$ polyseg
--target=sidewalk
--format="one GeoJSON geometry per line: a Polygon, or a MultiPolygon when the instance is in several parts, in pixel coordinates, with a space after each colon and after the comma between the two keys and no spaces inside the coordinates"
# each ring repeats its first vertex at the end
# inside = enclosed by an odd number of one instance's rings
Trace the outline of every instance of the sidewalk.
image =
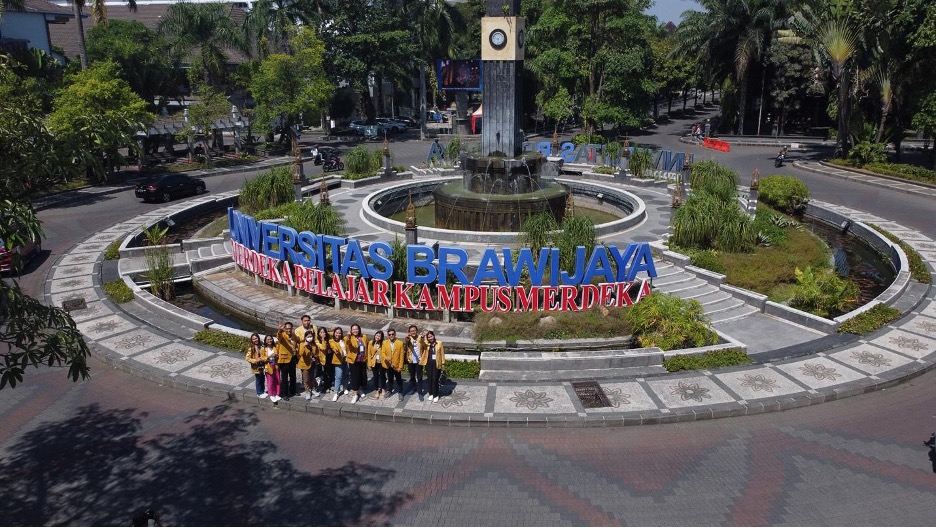
{"type": "MultiPolygon", "coordinates": [[[[901,300],[908,315],[870,336],[805,357],[714,371],[683,372],[657,376],[603,380],[600,387],[612,406],[588,409],[571,382],[490,382],[455,380],[444,388],[438,404],[409,395],[403,400],[366,398],[353,406],[344,395],[336,402],[296,398],[277,404],[280,409],[382,421],[460,425],[558,426],[625,425],[675,422],[750,414],[799,407],[886,388],[912,378],[936,366],[936,304],[931,287],[915,283],[901,300]]],[[[191,342],[194,331],[147,309],[136,300],[119,307],[107,300],[101,288],[102,254],[110,242],[188,205],[182,201],[96,233],[62,256],[49,271],[45,299],[55,306],[70,298],[84,298],[89,307],[71,314],[95,351],[109,365],[170,387],[257,403],[252,376],[244,357],[191,342]]],[[[936,262],[936,241],[885,219],[839,207],[851,217],[883,226],[916,249],[933,267],[936,262]]],[[[292,302],[282,299],[266,308],[295,314],[317,310],[308,299],[294,298],[292,302]]],[[[765,343],[788,344],[786,334],[756,336],[765,343]]],[[[347,326],[347,318],[355,315],[342,313],[340,320],[323,320],[347,326]]],[[[192,201],[215,199],[204,195],[192,201]]]]}

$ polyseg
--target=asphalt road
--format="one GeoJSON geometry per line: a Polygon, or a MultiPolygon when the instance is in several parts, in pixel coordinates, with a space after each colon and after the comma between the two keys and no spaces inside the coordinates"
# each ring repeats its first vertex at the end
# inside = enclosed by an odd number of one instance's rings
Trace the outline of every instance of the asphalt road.
{"type": "MultiPolygon", "coordinates": [[[[127,525],[132,515],[152,505],[169,525],[708,525],[931,525],[936,516],[936,461],[922,443],[936,427],[936,373],[927,374],[893,389],[787,412],[673,425],[596,429],[469,429],[382,424],[314,416],[225,401],[165,388],[92,362],[92,381],[67,382],[63,368],[29,371],[24,385],[0,393],[0,487],[6,500],[0,511],[1,525],[127,525]]],[[[40,212],[46,232],[45,254],[32,264],[20,283],[31,293],[39,292],[53,258],[89,233],[158,206],[137,202],[130,191],[40,212]]],[[[815,198],[873,212],[935,236],[932,201],[787,169],[807,181],[815,198]]],[[[638,140],[718,159],[747,175],[756,167],[771,175],[773,148],[738,147],[728,155],[678,143],[685,121],[664,127],[638,140]]],[[[414,141],[392,145],[397,164],[420,164],[429,143],[414,141]]],[[[243,174],[209,177],[209,190],[216,192],[240,186],[243,174]]]]}

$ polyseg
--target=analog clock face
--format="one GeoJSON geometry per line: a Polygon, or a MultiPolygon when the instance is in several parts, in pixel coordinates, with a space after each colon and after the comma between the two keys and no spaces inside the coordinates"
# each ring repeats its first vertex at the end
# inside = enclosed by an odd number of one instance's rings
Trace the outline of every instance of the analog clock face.
{"type": "Polygon", "coordinates": [[[503,30],[499,29],[494,29],[489,35],[489,39],[491,46],[495,49],[501,49],[505,47],[507,40],[507,35],[503,30]]]}

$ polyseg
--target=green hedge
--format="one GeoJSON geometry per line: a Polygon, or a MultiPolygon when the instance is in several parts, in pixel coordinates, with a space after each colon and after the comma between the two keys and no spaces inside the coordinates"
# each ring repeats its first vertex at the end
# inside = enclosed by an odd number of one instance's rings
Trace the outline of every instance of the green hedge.
{"type": "Polygon", "coordinates": [[[133,291],[130,289],[122,279],[117,279],[104,284],[103,288],[110,300],[118,304],[122,304],[130,301],[134,299],[133,291]]]}
{"type": "Polygon", "coordinates": [[[105,251],[103,256],[105,260],[118,260],[120,257],[119,250],[122,240],[115,240],[110,244],[105,251]]]}
{"type": "Polygon", "coordinates": [[[870,333],[899,318],[901,315],[900,311],[884,304],[878,304],[870,309],[842,323],[838,329],[838,333],[849,333],[859,335],[865,335],[870,333]]]}
{"type": "Polygon", "coordinates": [[[788,213],[794,213],[800,211],[808,201],[810,196],[808,186],[799,179],[793,176],[783,175],[772,175],[761,179],[759,183],[759,190],[758,199],[775,208],[788,213]]]}
{"type": "Polygon", "coordinates": [[[445,372],[449,378],[458,379],[476,379],[479,377],[480,369],[480,363],[476,360],[465,361],[453,360],[446,361],[445,372]]]}
{"type": "Polygon", "coordinates": [[[243,352],[246,348],[248,344],[248,338],[233,334],[221,331],[209,329],[205,329],[198,332],[193,338],[194,341],[204,344],[236,352],[243,352]]]}
{"type": "Polygon", "coordinates": [[[729,349],[708,352],[703,355],[675,355],[663,361],[663,366],[670,372],[674,372],[686,370],[700,370],[734,366],[747,364],[752,361],[743,350],[737,349],[729,349]]]}

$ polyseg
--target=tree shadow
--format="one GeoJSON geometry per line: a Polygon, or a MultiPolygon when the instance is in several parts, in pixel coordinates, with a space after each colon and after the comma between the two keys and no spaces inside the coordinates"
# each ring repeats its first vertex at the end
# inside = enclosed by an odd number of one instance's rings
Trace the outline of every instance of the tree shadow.
{"type": "MultiPolygon", "coordinates": [[[[278,455],[274,443],[252,437],[258,420],[253,413],[223,405],[202,409],[182,420],[147,424],[147,414],[130,409],[103,410],[97,404],[80,408],[73,417],[40,426],[22,436],[0,461],[0,486],[7,500],[0,516],[1,525],[129,525],[132,516],[152,506],[168,525],[364,525],[393,514],[409,496],[401,492],[388,494],[381,490],[396,471],[352,462],[314,474],[298,469],[293,462],[278,455]]],[[[321,456],[322,452],[309,451],[309,456],[321,456]]]]}

